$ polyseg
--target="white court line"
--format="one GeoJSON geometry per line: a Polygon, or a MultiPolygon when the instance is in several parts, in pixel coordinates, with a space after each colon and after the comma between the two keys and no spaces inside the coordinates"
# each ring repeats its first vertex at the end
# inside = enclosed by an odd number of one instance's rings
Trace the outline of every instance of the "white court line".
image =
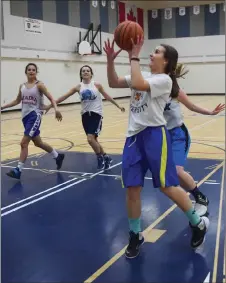
{"type": "MultiPolygon", "coordinates": [[[[216,120],[214,119],[212,119],[208,121],[194,127],[190,129],[189,128],[189,132],[190,132],[197,129],[197,128],[201,128],[207,124],[211,123],[212,122],[216,120]]],[[[6,165],[16,162],[18,162],[18,158],[17,160],[6,162],[8,163],[6,163],[2,165],[6,165]]],[[[106,127],[107,129],[116,126],[114,125],[118,125],[118,120],[116,124],[108,125],[110,126],[106,127]]],[[[79,133],[75,135],[80,135],[84,132],[79,132],[81,133],[79,133]]],[[[32,157],[29,156],[28,158],[32,158],[33,156],[34,158],[33,154],[32,157]]],[[[124,119],[119,122],[126,120],[124,119]]],[[[68,133],[70,133],[69,131],[68,133]]]]}
{"type": "Polygon", "coordinates": [[[187,131],[191,131],[196,130],[202,128],[204,128],[202,127],[213,122],[217,120],[216,119],[212,119],[206,122],[201,124],[194,127],[187,131]]]}
{"type": "MultiPolygon", "coordinates": [[[[31,199],[44,193],[52,190],[56,188],[71,182],[78,179],[79,178],[75,178],[71,179],[67,181],[62,183],[50,188],[31,196],[16,202],[2,208],[1,207],[1,211],[2,211],[9,208],[14,206],[20,203],[22,203],[26,201],[27,200],[31,199]]],[[[85,175],[87,174],[83,174],[83,176],[85,175]]]]}
{"type": "MultiPolygon", "coordinates": [[[[87,174],[85,175],[89,174],[91,175],[94,173],[82,172],[69,171],[57,170],[52,170],[40,168],[34,168],[26,167],[28,168],[23,168],[23,170],[28,170],[39,171],[45,173],[51,173],[56,172],[61,173],[76,174],[87,174]]],[[[0,167],[5,168],[15,168],[15,166],[3,165],[0,167]]]]}
{"type": "MultiPolygon", "coordinates": [[[[87,179],[82,179],[70,185],[53,192],[35,200],[27,203],[27,204],[20,206],[14,209],[6,212],[1,215],[2,216],[6,215],[12,212],[9,212],[11,211],[13,212],[23,207],[33,203],[51,195],[58,192],[59,190],[59,192],[65,189],[81,182],[85,181],[87,179]]],[[[33,198],[50,190],[52,190],[58,186],[58,187],[62,185],[77,179],[78,178],[74,178],[64,183],[58,185],[52,188],[50,188],[37,194],[24,199],[10,205],[10,206],[14,206],[18,204],[19,203],[24,202],[28,199],[33,198]]],[[[215,119],[213,119],[209,121],[201,124],[190,129],[190,131],[197,129],[197,127],[202,127],[211,122],[215,121],[215,119]]],[[[103,170],[99,172],[92,175],[91,175],[90,179],[91,178],[97,175],[101,175],[100,174],[105,171],[103,170]]],[[[121,164],[121,162],[109,168],[110,169],[121,164]]],[[[4,207],[0,210],[6,209],[8,207],[4,207]]],[[[112,125],[108,127],[106,128],[109,128],[116,125],[112,125]]],[[[9,163],[17,162],[16,161],[12,161],[12,162],[9,163]]],[[[4,165],[2,165],[2,167],[6,165],[6,164],[4,165]]],[[[148,178],[147,176],[146,178],[148,178]]]]}
{"type": "Polygon", "coordinates": [[[209,272],[206,277],[204,281],[202,282],[205,283],[209,283],[210,281],[210,272],[209,272]]]}
{"type": "MultiPolygon", "coordinates": [[[[1,218],[2,217],[20,209],[27,206],[39,201],[48,197],[52,195],[67,189],[68,188],[85,181],[88,179],[82,179],[65,187],[59,189],[55,191],[38,198],[37,198],[34,200],[26,203],[13,209],[1,214],[1,218]]],[[[10,205],[11,207],[16,205],[19,203],[25,202],[27,200],[35,197],[46,192],[54,189],[54,187],[53,187],[34,195],[14,203],[10,205]]],[[[90,178],[92,178],[104,172],[104,170],[102,170],[98,172],[91,175],[90,178]]],[[[117,166],[121,164],[123,162],[120,162],[110,167],[109,168],[108,170],[117,166]]],[[[60,187],[62,184],[68,183],[69,181],[66,182],[61,184],[60,183],[60,187]]],[[[0,210],[6,209],[8,207],[4,207],[0,210]]],[[[78,178],[74,178],[74,181],[76,179],[78,178]]],[[[73,181],[73,178],[71,181],[69,182],[73,181]]]]}
{"type": "MultiPolygon", "coordinates": [[[[87,173],[83,172],[66,171],[54,170],[41,169],[35,168],[23,168],[23,170],[29,170],[40,171],[47,174],[49,172],[55,172],[71,174],[91,175],[94,173],[85,172],[87,173]]],[[[100,176],[109,177],[121,178],[121,175],[107,174],[101,173],[100,176]]],[[[216,181],[216,180],[210,180],[203,183],[208,184],[221,184],[217,182],[216,181]]],[[[72,179],[71,180],[61,184],[54,187],[52,188],[55,188],[74,180],[78,178],[77,177],[72,179]]],[[[11,168],[15,168],[12,166],[3,166],[1,167],[11,168]]],[[[152,180],[152,177],[145,177],[145,179],[150,180],[152,180]]],[[[2,210],[7,208],[8,207],[3,207],[2,210]]],[[[195,181],[196,183],[199,181],[195,181]]],[[[40,194],[43,192],[39,193],[40,194]]],[[[215,168],[214,166],[213,168],[215,168]]]]}
{"type": "MultiPolygon", "coordinates": [[[[84,132],[75,133],[75,130],[71,132],[67,132],[63,134],[67,136],[67,138],[70,137],[74,136],[76,136],[74,135],[79,136],[84,134],[84,132]],[[74,133],[70,135],[67,135],[71,133],[74,133]]],[[[117,121],[104,128],[105,129],[111,128],[116,126],[124,121],[126,121],[129,119],[121,119],[123,120],[117,121]]],[[[2,152],[2,156],[4,153],[4,155],[8,154],[12,152],[18,151],[18,149],[16,149],[11,151],[7,151],[3,153],[2,152]]],[[[12,164],[10,163],[18,162],[18,158],[17,160],[8,162],[3,165],[5,165],[12,164]]],[[[55,139],[57,139],[56,137],[55,139]]],[[[28,158],[30,158],[29,156],[28,158]]],[[[21,136],[22,138],[22,135],[21,136]]],[[[76,148],[76,145],[75,146],[76,148]]]]}

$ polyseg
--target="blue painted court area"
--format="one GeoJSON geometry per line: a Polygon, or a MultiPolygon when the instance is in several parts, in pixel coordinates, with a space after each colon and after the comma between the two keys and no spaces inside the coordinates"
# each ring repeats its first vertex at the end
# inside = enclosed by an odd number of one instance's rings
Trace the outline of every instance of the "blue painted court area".
{"type": "MultiPolygon", "coordinates": [[[[223,268],[225,219],[221,218],[221,223],[218,223],[220,202],[222,201],[222,166],[206,179],[200,188],[210,199],[209,211],[211,224],[203,247],[198,251],[194,252],[190,247],[190,240],[191,234],[187,219],[178,208],[172,208],[173,202],[152,186],[151,174],[147,175],[142,195],[143,206],[142,225],[147,234],[147,240],[144,244],[140,256],[133,260],[126,260],[122,251],[116,260],[115,255],[121,251],[128,243],[128,224],[125,203],[125,190],[121,188],[120,172],[121,168],[121,156],[113,155],[114,161],[111,168],[105,172],[96,170],[96,159],[93,154],[68,152],[61,170],[57,172],[54,160],[48,155],[32,157],[28,159],[20,181],[10,179],[5,173],[15,166],[16,162],[2,164],[2,282],[85,282],[157,282],[203,282],[208,278],[210,283],[216,272],[217,282],[222,282],[223,276],[223,268]],[[217,246],[220,253],[215,260],[215,252],[217,246]],[[107,262],[107,268],[99,269],[107,262]],[[214,260],[218,263],[214,268],[214,260]]],[[[186,168],[194,177],[197,182],[201,181],[223,161],[217,160],[206,160],[190,159],[186,168]]]]}

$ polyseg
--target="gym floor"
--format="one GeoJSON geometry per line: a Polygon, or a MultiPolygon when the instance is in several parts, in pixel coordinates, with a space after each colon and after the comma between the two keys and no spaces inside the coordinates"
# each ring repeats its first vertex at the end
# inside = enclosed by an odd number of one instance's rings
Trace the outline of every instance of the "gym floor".
{"type": "MultiPolygon", "coordinates": [[[[5,173],[16,166],[20,150],[20,140],[23,135],[23,129],[20,112],[10,112],[2,114],[2,237],[2,282],[145,282],[225,282],[225,200],[224,177],[225,137],[225,113],[215,116],[202,116],[183,108],[185,121],[192,138],[192,143],[186,168],[193,176],[202,190],[209,198],[210,226],[204,245],[195,252],[190,248],[191,232],[186,218],[176,205],[157,190],[153,189],[151,174],[147,174],[142,195],[142,225],[144,229],[145,241],[140,256],[133,260],[127,260],[124,256],[124,251],[128,241],[128,223],[125,204],[125,190],[121,188],[120,172],[122,152],[128,120],[129,99],[125,98],[117,101],[126,108],[126,113],[122,113],[110,103],[104,101],[104,111],[103,130],[100,137],[100,141],[107,153],[111,155],[114,161],[110,169],[103,171],[96,170],[96,159],[89,146],[82,128],[79,104],[59,107],[64,117],[60,124],[55,119],[52,111],[43,117],[41,132],[43,139],[59,150],[65,152],[65,159],[61,170],[57,172],[54,160],[47,154],[31,145],[28,159],[20,181],[10,179],[5,173]]],[[[211,109],[224,100],[222,96],[200,96],[190,97],[196,104],[211,109]]]]}

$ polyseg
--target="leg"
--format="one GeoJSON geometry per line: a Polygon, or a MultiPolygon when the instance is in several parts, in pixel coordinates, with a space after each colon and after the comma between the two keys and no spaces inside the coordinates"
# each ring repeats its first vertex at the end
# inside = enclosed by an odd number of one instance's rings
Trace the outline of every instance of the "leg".
{"type": "Polygon", "coordinates": [[[209,201],[207,197],[201,192],[199,190],[192,176],[188,173],[184,171],[184,167],[180,166],[176,166],[177,172],[179,179],[181,187],[182,187],[191,193],[195,199],[196,203],[195,204],[195,209],[197,213],[201,216],[202,216],[206,215],[207,211],[207,207],[209,203],[209,201]]]}
{"type": "Polygon", "coordinates": [[[20,144],[21,148],[20,156],[18,164],[18,166],[14,169],[7,173],[8,176],[13,178],[20,179],[22,168],[23,170],[24,164],[28,156],[28,146],[30,142],[31,138],[29,136],[25,136],[25,134],[22,139],[20,144]]]}
{"type": "Polygon", "coordinates": [[[146,164],[142,161],[142,157],[140,151],[136,142],[136,136],[131,138],[127,138],[124,148],[123,154],[122,169],[122,181],[123,187],[127,187],[127,191],[126,198],[128,218],[129,223],[130,237],[129,244],[125,252],[126,258],[132,258],[136,257],[139,253],[139,248],[144,243],[144,239],[141,233],[141,225],[140,221],[141,215],[141,202],[140,195],[144,180],[145,175],[147,170],[146,164]]]}
{"type": "Polygon", "coordinates": [[[106,153],[101,145],[98,141],[98,136],[96,136],[96,140],[99,144],[101,152],[101,155],[103,155],[105,165],[105,169],[108,169],[113,161],[111,157],[107,154],[106,153]]]}
{"type": "Polygon", "coordinates": [[[61,168],[64,158],[64,154],[61,154],[59,153],[48,144],[42,141],[42,140],[39,134],[38,136],[33,137],[32,140],[35,146],[38,147],[51,154],[52,156],[56,161],[57,166],[57,170],[59,170],[61,168]]]}
{"type": "Polygon", "coordinates": [[[104,158],[102,154],[101,149],[102,149],[100,145],[96,139],[95,135],[93,134],[87,134],[87,140],[89,144],[92,148],[96,154],[97,156],[98,168],[97,166],[98,170],[100,170],[104,169],[105,165],[104,162],[104,158]]]}
{"type": "Polygon", "coordinates": [[[186,161],[190,146],[190,137],[187,129],[183,124],[183,126],[170,130],[171,143],[172,141],[173,158],[176,165],[177,172],[181,186],[192,194],[196,201],[195,208],[198,214],[201,216],[205,215],[207,212],[207,207],[209,202],[206,196],[199,191],[195,182],[192,176],[186,172],[184,170],[184,166],[186,161]]]}
{"type": "Polygon", "coordinates": [[[102,153],[102,148],[98,142],[95,136],[96,135],[91,134],[87,134],[87,141],[92,148],[93,150],[96,154],[97,155],[101,155],[102,153]]]}
{"type": "Polygon", "coordinates": [[[90,145],[96,154],[97,155],[98,169],[99,170],[101,170],[107,167],[108,159],[109,161],[109,167],[110,165],[110,160],[108,156],[105,153],[102,147],[98,141],[97,138],[101,131],[102,127],[102,116],[96,113],[92,112],[87,112],[82,115],[82,124],[87,136],[87,140],[90,145]]]}
{"type": "Polygon", "coordinates": [[[209,223],[208,218],[204,217],[200,218],[192,206],[192,203],[185,191],[179,187],[178,188],[179,182],[175,165],[173,160],[172,147],[169,134],[165,127],[159,128],[153,128],[146,132],[145,140],[144,141],[146,154],[148,159],[149,167],[152,172],[153,182],[155,188],[160,187],[163,193],[175,202],[178,206],[185,214],[189,220],[191,226],[193,230],[193,236],[191,242],[192,247],[196,248],[202,244],[204,240],[205,236],[209,223]],[[152,140],[153,141],[148,143],[148,140],[152,140]]]}

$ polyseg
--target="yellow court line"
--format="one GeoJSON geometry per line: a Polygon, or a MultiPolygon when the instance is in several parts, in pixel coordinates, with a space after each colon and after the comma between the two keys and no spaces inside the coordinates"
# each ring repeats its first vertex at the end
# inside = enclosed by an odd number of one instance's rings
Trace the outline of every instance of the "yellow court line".
{"type": "MultiPolygon", "coordinates": [[[[94,281],[96,279],[103,273],[111,266],[123,255],[125,251],[127,246],[126,246],[121,250],[114,256],[108,261],[99,269],[94,273],[87,279],[83,282],[86,283],[90,283],[94,281]]],[[[175,204],[174,204],[167,210],[157,219],[148,227],[143,231],[144,236],[148,233],[167,216],[178,206],[175,204]]],[[[225,164],[222,162],[196,185],[199,187],[202,184],[208,179],[225,164]]],[[[187,193],[188,195],[191,193],[187,193]]]]}
{"type": "Polygon", "coordinates": [[[217,229],[216,244],[215,249],[214,264],[213,269],[212,282],[215,283],[216,281],[217,276],[218,262],[219,256],[220,240],[221,228],[222,220],[222,216],[223,198],[224,185],[225,167],[225,162],[223,162],[224,166],[223,167],[222,180],[221,187],[220,198],[219,207],[218,224],[217,229]]]}

